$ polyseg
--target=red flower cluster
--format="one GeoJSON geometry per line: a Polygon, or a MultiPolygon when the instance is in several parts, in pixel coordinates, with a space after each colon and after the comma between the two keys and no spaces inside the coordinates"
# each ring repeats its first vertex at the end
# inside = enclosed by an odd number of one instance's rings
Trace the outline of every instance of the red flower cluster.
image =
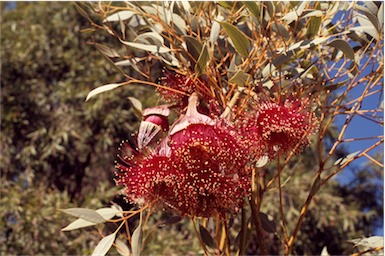
{"type": "Polygon", "coordinates": [[[157,203],[162,203],[177,210],[183,215],[210,217],[216,212],[223,214],[227,212],[234,212],[241,207],[244,196],[249,192],[250,181],[245,168],[248,156],[240,141],[240,137],[232,126],[221,120],[214,120],[196,111],[198,96],[194,93],[190,98],[186,115],[177,122],[171,130],[168,138],[161,143],[157,149],[148,156],[140,159],[136,153],[130,159],[125,153],[116,166],[119,170],[116,183],[126,185],[125,191],[129,200],[138,202],[157,203]]]}
{"type": "Polygon", "coordinates": [[[161,78],[161,86],[163,87],[158,87],[157,90],[163,100],[169,103],[176,103],[183,107],[187,106],[187,98],[186,94],[190,94],[194,92],[194,86],[193,81],[189,78],[180,74],[172,72],[165,70],[164,72],[165,76],[161,78]]]}
{"type": "Polygon", "coordinates": [[[291,150],[295,150],[295,153],[298,153],[309,144],[309,136],[315,132],[317,128],[316,118],[312,112],[308,110],[308,101],[291,100],[287,99],[283,104],[279,104],[271,102],[265,102],[259,105],[256,115],[250,119],[248,127],[251,140],[259,141],[270,159],[279,151],[283,153],[286,153],[291,150]]]}
{"type": "MultiPolygon", "coordinates": [[[[198,93],[192,93],[188,100],[186,113],[169,128],[168,119],[169,112],[168,108],[163,106],[149,109],[145,111],[144,120],[141,124],[138,136],[138,149],[133,150],[128,143],[124,143],[116,166],[118,170],[116,182],[120,185],[124,185],[127,199],[133,202],[167,206],[176,210],[182,215],[209,217],[216,213],[234,213],[242,206],[244,198],[250,192],[250,173],[247,165],[265,155],[271,160],[278,152],[286,153],[292,150],[297,153],[309,144],[309,137],[316,129],[316,120],[311,111],[307,111],[307,101],[293,100],[288,99],[281,104],[270,102],[262,102],[255,113],[247,116],[240,120],[235,128],[224,119],[212,117],[199,113],[197,109],[198,101],[198,93]],[[160,139],[158,135],[164,131],[168,135],[152,150],[148,148],[160,139]]],[[[190,80],[177,74],[166,73],[165,83],[168,87],[191,93],[192,85],[190,80]]],[[[165,100],[172,101],[178,100],[179,94],[174,94],[158,89],[165,100]]],[[[179,98],[182,102],[185,98],[179,98]]]]}

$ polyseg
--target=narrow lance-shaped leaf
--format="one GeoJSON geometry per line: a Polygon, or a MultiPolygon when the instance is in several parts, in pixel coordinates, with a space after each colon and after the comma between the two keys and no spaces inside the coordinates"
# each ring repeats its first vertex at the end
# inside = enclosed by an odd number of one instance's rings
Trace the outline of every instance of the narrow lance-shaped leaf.
{"type": "Polygon", "coordinates": [[[243,56],[243,57],[247,57],[249,53],[250,47],[250,42],[247,38],[246,35],[235,26],[230,24],[226,22],[220,22],[221,25],[225,30],[229,36],[237,52],[243,56]]]}
{"type": "Polygon", "coordinates": [[[118,84],[112,83],[114,84],[109,84],[98,87],[89,92],[87,96],[85,101],[89,101],[88,100],[96,95],[107,91],[112,90],[119,87],[123,85],[122,83],[118,84]]]}
{"type": "Polygon", "coordinates": [[[347,57],[350,59],[354,60],[354,51],[350,45],[345,41],[341,39],[336,39],[327,44],[327,45],[335,48],[342,51],[345,55],[347,57]]]}
{"type": "Polygon", "coordinates": [[[132,238],[132,245],[131,243],[132,251],[134,256],[139,256],[141,251],[143,236],[142,230],[141,226],[138,226],[133,233],[132,238]]]}
{"type": "Polygon", "coordinates": [[[61,211],[68,214],[85,220],[96,223],[101,223],[105,222],[105,219],[98,213],[94,210],[83,208],[70,208],[68,209],[63,209],[59,210],[61,211]]]}
{"type": "Polygon", "coordinates": [[[104,256],[108,252],[112,245],[115,239],[116,235],[116,233],[113,233],[109,235],[100,240],[98,244],[94,250],[92,254],[92,256],[104,256]]]}
{"type": "Polygon", "coordinates": [[[206,228],[199,224],[199,229],[200,235],[202,239],[203,242],[208,246],[212,248],[215,248],[215,242],[208,230],[206,228]]]}
{"type": "Polygon", "coordinates": [[[155,54],[156,53],[166,53],[171,51],[171,49],[164,46],[152,45],[148,45],[139,43],[129,42],[121,40],[120,41],[124,44],[134,48],[146,51],[148,51],[155,54]]]}
{"type": "Polygon", "coordinates": [[[197,77],[203,73],[205,69],[210,58],[209,53],[207,48],[206,43],[205,43],[202,48],[202,50],[197,61],[197,62],[195,66],[195,74],[197,77]]]}
{"type": "Polygon", "coordinates": [[[127,11],[120,11],[111,15],[106,18],[103,22],[116,22],[120,20],[123,21],[128,19],[132,17],[135,13],[131,11],[125,10],[127,11]]]}
{"type": "Polygon", "coordinates": [[[130,251],[127,245],[122,240],[118,239],[116,239],[115,244],[116,244],[116,248],[118,253],[123,256],[128,256],[130,255],[130,251]]]}
{"type": "Polygon", "coordinates": [[[142,107],[142,103],[137,99],[133,97],[128,97],[128,98],[132,105],[134,112],[137,117],[141,119],[142,118],[142,114],[143,110],[142,107]]]}
{"type": "MultiPolygon", "coordinates": [[[[98,223],[93,222],[89,221],[79,218],[68,225],[61,230],[64,231],[68,231],[91,226],[98,224],[98,223]]],[[[95,211],[102,216],[104,220],[108,220],[119,214],[122,210],[121,210],[114,208],[102,208],[95,211]]]]}
{"type": "Polygon", "coordinates": [[[265,231],[271,233],[275,233],[276,231],[276,223],[275,223],[273,218],[270,216],[262,212],[259,212],[259,217],[261,221],[262,227],[265,231]]]}

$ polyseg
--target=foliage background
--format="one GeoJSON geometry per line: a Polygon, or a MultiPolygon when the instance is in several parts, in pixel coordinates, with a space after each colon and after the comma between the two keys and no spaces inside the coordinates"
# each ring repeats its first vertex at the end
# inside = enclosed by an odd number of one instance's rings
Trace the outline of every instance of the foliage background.
{"type": "MultiPolygon", "coordinates": [[[[61,208],[78,207],[98,208],[109,205],[112,200],[122,203],[113,182],[113,163],[119,142],[129,136],[138,126],[138,121],[126,97],[133,96],[141,100],[145,108],[154,105],[158,101],[153,89],[149,87],[122,88],[100,95],[88,103],[83,102],[87,94],[94,86],[122,80],[121,76],[89,42],[94,41],[116,44],[111,38],[102,33],[79,32],[90,25],[80,16],[71,3],[59,2],[40,2],[28,3],[18,2],[15,9],[9,9],[9,3],[1,2],[1,159],[1,179],[0,232],[1,254],[90,254],[100,238],[96,228],[88,228],[84,231],[60,232],[61,228],[73,220],[56,210],[61,208]]],[[[371,164],[355,167],[355,174],[349,184],[342,184],[335,180],[320,191],[307,216],[296,246],[295,254],[319,254],[325,245],[331,254],[340,254],[350,252],[352,246],[345,241],[349,239],[373,235],[377,227],[382,227],[383,203],[383,170],[371,164]]],[[[145,254],[187,254],[199,251],[199,244],[187,220],[177,225],[152,231],[152,240],[145,248],[145,254]]],[[[287,218],[296,218],[314,176],[312,172],[314,151],[310,147],[285,174],[289,176],[295,172],[284,197],[290,205],[287,218]]],[[[273,192],[269,193],[263,211],[273,216],[277,215],[278,196],[273,192]]],[[[278,242],[271,235],[272,252],[279,253],[278,242]]],[[[157,214],[152,221],[156,224],[165,214],[157,214]]],[[[381,162],[383,157],[380,151],[377,156],[381,162]]]]}

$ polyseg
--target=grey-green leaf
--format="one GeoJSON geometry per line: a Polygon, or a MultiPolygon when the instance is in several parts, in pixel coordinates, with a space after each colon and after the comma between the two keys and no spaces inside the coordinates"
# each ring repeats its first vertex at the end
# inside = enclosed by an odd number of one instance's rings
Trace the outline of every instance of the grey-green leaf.
{"type": "Polygon", "coordinates": [[[115,242],[117,251],[120,255],[124,256],[128,256],[130,255],[130,251],[127,245],[122,240],[118,239],[116,239],[115,242]]]}
{"type": "Polygon", "coordinates": [[[250,47],[250,42],[247,38],[246,35],[235,26],[230,24],[226,22],[220,22],[221,25],[225,30],[229,36],[233,44],[236,51],[244,57],[247,57],[249,53],[250,47]]]}
{"type": "Polygon", "coordinates": [[[171,217],[165,221],[159,224],[158,223],[158,227],[163,227],[167,225],[171,225],[179,222],[183,219],[179,216],[173,216],[171,217]]]}
{"type": "Polygon", "coordinates": [[[112,90],[121,86],[123,84],[117,84],[113,83],[115,84],[109,84],[98,87],[89,92],[87,96],[85,101],[87,101],[94,96],[98,94],[102,93],[106,91],[112,90]]]}
{"type": "Polygon", "coordinates": [[[142,243],[143,237],[142,229],[141,226],[138,226],[133,233],[132,238],[132,245],[131,243],[132,251],[134,256],[139,256],[141,252],[142,243]]]}
{"type": "Polygon", "coordinates": [[[92,256],[104,256],[108,252],[112,245],[115,239],[116,235],[116,233],[113,233],[109,235],[100,240],[98,244],[94,250],[92,254],[92,256]]]}
{"type": "Polygon", "coordinates": [[[137,116],[137,117],[141,119],[143,110],[142,103],[137,99],[133,97],[128,97],[128,100],[131,102],[134,112],[137,116]]]}
{"type": "Polygon", "coordinates": [[[250,1],[243,1],[243,4],[247,7],[251,14],[255,16],[255,17],[259,19],[260,17],[260,12],[259,7],[256,2],[250,1]]]}
{"type": "Polygon", "coordinates": [[[101,223],[105,222],[105,220],[99,213],[94,210],[85,208],[70,208],[68,209],[61,209],[60,211],[64,212],[65,213],[82,219],[95,223],[101,223]]]}
{"type": "Polygon", "coordinates": [[[276,224],[272,216],[266,214],[262,212],[259,212],[259,216],[261,221],[262,227],[266,232],[271,233],[275,233],[276,231],[276,224]]]}
{"type": "Polygon", "coordinates": [[[216,247],[215,242],[208,230],[206,228],[199,224],[199,230],[202,241],[208,246],[212,248],[214,248],[216,247]]]}
{"type": "Polygon", "coordinates": [[[198,40],[191,36],[184,36],[183,38],[186,43],[189,54],[193,57],[195,61],[198,59],[203,47],[201,43],[198,40]]]}
{"type": "Polygon", "coordinates": [[[197,77],[203,73],[208,63],[210,58],[206,43],[205,43],[202,48],[202,50],[200,54],[196,64],[195,67],[195,74],[197,77]]]}
{"type": "Polygon", "coordinates": [[[164,46],[152,45],[143,44],[139,43],[129,42],[121,40],[120,41],[124,44],[134,48],[146,51],[148,51],[155,54],[156,53],[166,53],[171,51],[171,49],[164,46]]]}
{"type": "Polygon", "coordinates": [[[229,83],[234,83],[238,85],[239,86],[244,86],[245,82],[250,79],[250,75],[245,73],[241,70],[239,70],[229,79],[229,83]]]}
{"type": "Polygon", "coordinates": [[[314,196],[319,190],[321,186],[321,180],[322,182],[320,175],[317,175],[316,179],[314,181],[309,194],[312,196],[314,196]]]}
{"type": "Polygon", "coordinates": [[[361,238],[357,239],[349,240],[350,243],[351,241],[354,245],[355,246],[363,246],[372,249],[377,248],[383,246],[384,242],[384,237],[380,236],[370,236],[372,237],[361,238]]]}
{"type": "Polygon", "coordinates": [[[106,18],[103,22],[116,22],[121,20],[122,21],[126,20],[132,17],[135,13],[131,11],[127,11],[127,10],[125,11],[120,11],[111,15],[106,18]]]}
{"type": "Polygon", "coordinates": [[[327,44],[327,45],[335,48],[342,51],[345,55],[347,57],[350,59],[354,60],[354,51],[350,45],[344,40],[340,39],[336,39],[327,44]]]}

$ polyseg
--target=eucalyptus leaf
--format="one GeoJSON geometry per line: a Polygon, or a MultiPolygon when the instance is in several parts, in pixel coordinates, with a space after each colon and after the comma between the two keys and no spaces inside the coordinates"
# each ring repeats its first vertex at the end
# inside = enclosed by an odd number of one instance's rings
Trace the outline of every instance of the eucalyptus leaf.
{"type": "Polygon", "coordinates": [[[133,97],[128,97],[128,99],[131,103],[134,111],[137,116],[137,117],[141,119],[142,117],[143,110],[142,103],[137,99],[133,97]]]}
{"type": "Polygon", "coordinates": [[[379,23],[379,27],[382,28],[384,27],[384,2],[380,5],[377,15],[378,23],[379,23]]]}
{"type": "Polygon", "coordinates": [[[117,52],[117,51],[112,48],[108,46],[97,43],[92,44],[97,48],[100,52],[108,57],[113,58],[120,57],[120,56],[117,52]]]}
{"type": "Polygon", "coordinates": [[[166,53],[171,51],[171,49],[164,46],[152,45],[143,44],[139,43],[129,42],[121,40],[120,41],[124,44],[134,48],[146,51],[148,51],[155,54],[156,53],[166,53]]]}
{"type": "Polygon", "coordinates": [[[259,19],[260,17],[259,3],[258,5],[256,2],[250,1],[243,1],[243,3],[248,9],[250,13],[254,16],[259,19]]]}
{"type": "Polygon", "coordinates": [[[213,44],[216,42],[219,36],[220,28],[220,24],[216,21],[214,21],[211,28],[209,41],[213,44]]]}
{"type": "Polygon", "coordinates": [[[312,196],[314,196],[319,190],[321,186],[321,180],[322,182],[320,175],[317,175],[316,179],[314,181],[309,194],[312,196]]]}
{"type": "Polygon", "coordinates": [[[131,243],[132,251],[134,256],[139,256],[141,252],[142,242],[143,238],[143,234],[141,226],[138,226],[134,231],[132,237],[132,245],[131,243]]]}
{"type": "Polygon", "coordinates": [[[323,12],[319,10],[316,10],[309,12],[300,18],[316,17],[321,17],[323,16],[323,12]]]}
{"type": "Polygon", "coordinates": [[[131,11],[126,10],[124,11],[120,11],[109,16],[105,19],[104,18],[103,22],[116,22],[121,20],[122,21],[129,19],[133,16],[135,15],[135,13],[131,11]]]}
{"type": "Polygon", "coordinates": [[[87,96],[85,101],[87,101],[91,98],[98,94],[111,90],[112,90],[119,87],[123,85],[124,84],[118,84],[112,83],[114,84],[109,84],[98,87],[89,92],[87,96]]]}
{"type": "Polygon", "coordinates": [[[262,212],[259,212],[259,219],[260,217],[262,227],[266,232],[271,233],[275,233],[276,231],[276,224],[272,216],[266,214],[262,212]]]}
{"type": "MultiPolygon", "coordinates": [[[[88,221],[80,218],[72,222],[61,230],[64,231],[68,231],[91,226],[99,224],[94,222],[88,221]]],[[[104,220],[108,220],[112,218],[116,215],[118,215],[121,211],[117,210],[119,209],[114,208],[110,207],[112,208],[102,208],[95,211],[102,216],[104,220]]]]}
{"type": "Polygon", "coordinates": [[[348,241],[354,244],[354,246],[363,246],[369,249],[372,249],[377,248],[383,246],[384,242],[384,237],[380,236],[370,236],[372,237],[361,238],[350,240],[348,241]]]}
{"type": "Polygon", "coordinates": [[[183,219],[179,216],[173,216],[169,218],[165,221],[159,224],[158,223],[158,227],[163,227],[167,225],[171,225],[179,222],[183,219]]]}
{"type": "Polygon", "coordinates": [[[250,47],[250,42],[247,38],[245,34],[236,27],[226,22],[220,22],[221,25],[225,30],[229,36],[233,44],[236,51],[244,57],[247,57],[249,53],[250,47]]]}
{"type": "Polygon", "coordinates": [[[239,70],[229,79],[229,83],[234,83],[238,85],[239,86],[244,86],[247,80],[250,79],[250,75],[245,73],[241,70],[239,70]]]}
{"type": "Polygon", "coordinates": [[[335,165],[342,165],[346,163],[348,161],[356,156],[360,151],[360,150],[357,151],[352,153],[347,155],[347,156],[340,158],[337,160],[336,161],[334,164],[335,165]]]}
{"type": "Polygon", "coordinates": [[[127,245],[126,244],[126,243],[119,239],[117,239],[115,240],[116,248],[117,251],[120,255],[125,256],[130,256],[130,252],[131,253],[127,245]]]}
{"type": "Polygon", "coordinates": [[[196,62],[202,50],[203,45],[195,38],[191,36],[184,36],[183,39],[186,43],[189,54],[193,57],[196,62]]]}
{"type": "Polygon", "coordinates": [[[164,45],[164,39],[162,36],[155,32],[148,32],[138,35],[134,40],[134,42],[145,43],[145,42],[149,42],[148,39],[151,39],[155,45],[161,46],[164,45]]]}
{"type": "Polygon", "coordinates": [[[64,212],[65,213],[82,219],[95,223],[101,223],[105,222],[105,220],[99,213],[94,210],[85,208],[70,208],[68,209],[61,209],[60,211],[64,212]]]}
{"type": "Polygon", "coordinates": [[[92,256],[104,256],[110,249],[113,244],[114,241],[116,236],[116,233],[113,233],[101,239],[94,250],[92,254],[92,256]]]}
{"type": "Polygon", "coordinates": [[[195,74],[197,77],[201,75],[204,71],[210,59],[210,56],[207,47],[206,43],[205,43],[202,48],[202,50],[200,54],[196,64],[195,67],[195,74]]]}
{"type": "Polygon", "coordinates": [[[347,57],[350,59],[354,60],[355,56],[354,55],[354,51],[350,45],[344,40],[340,39],[336,39],[327,44],[327,45],[335,48],[342,51],[345,55],[347,57]]]}
{"type": "Polygon", "coordinates": [[[208,230],[206,228],[199,224],[199,230],[202,241],[208,246],[212,248],[215,248],[216,246],[215,242],[208,230]]]}
{"type": "Polygon", "coordinates": [[[320,256],[330,256],[329,252],[328,254],[327,246],[324,246],[321,252],[320,256]]]}

